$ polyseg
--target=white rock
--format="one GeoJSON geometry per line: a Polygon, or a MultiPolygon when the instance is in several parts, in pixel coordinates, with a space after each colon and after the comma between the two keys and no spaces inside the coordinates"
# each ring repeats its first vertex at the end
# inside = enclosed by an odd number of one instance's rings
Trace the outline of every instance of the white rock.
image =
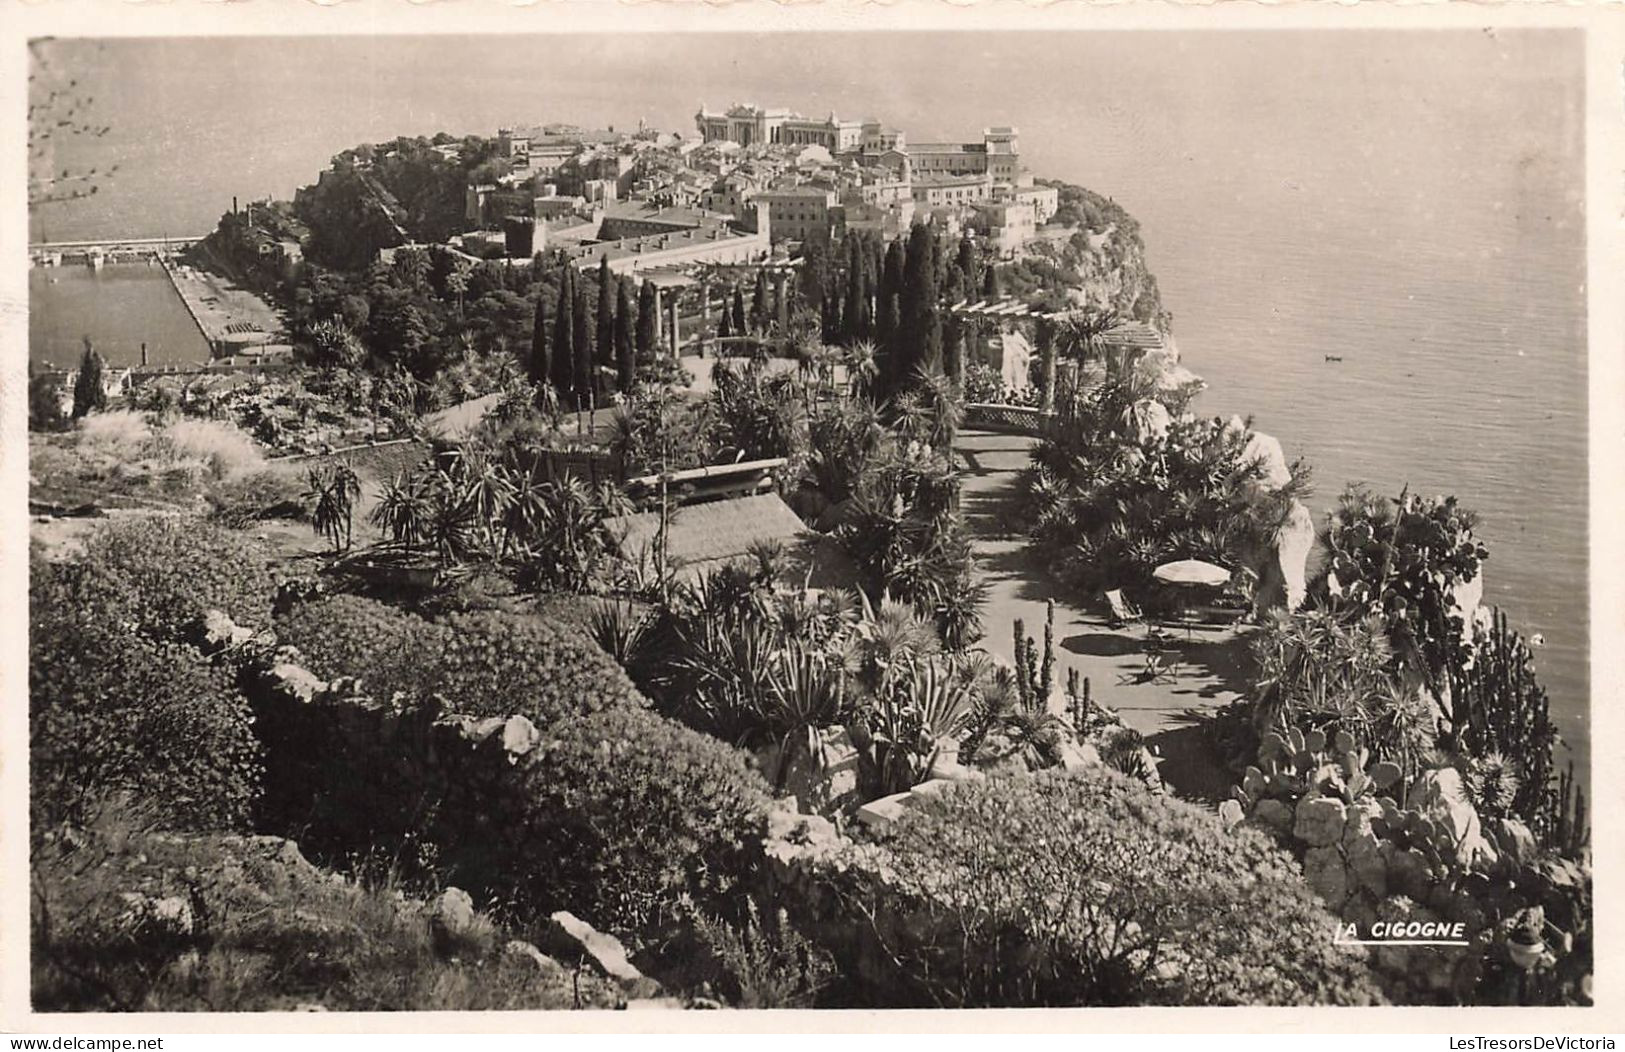
{"type": "Polygon", "coordinates": [[[1249,437],[1241,455],[1241,462],[1245,465],[1257,464],[1260,470],[1258,480],[1263,487],[1271,491],[1278,490],[1292,478],[1282,445],[1276,437],[1254,431],[1249,437]]]}
{"type": "Polygon", "coordinates": [[[551,915],[544,937],[544,944],[552,953],[565,959],[576,958],[583,959],[603,974],[624,984],[637,984],[647,979],[630,961],[623,945],[613,936],[598,931],[589,924],[566,911],[558,911],[551,915]]]}
{"type": "Polygon", "coordinates": [[[857,819],[871,829],[884,829],[894,824],[908,809],[913,795],[909,790],[868,802],[860,807],[856,813],[857,819]]]}

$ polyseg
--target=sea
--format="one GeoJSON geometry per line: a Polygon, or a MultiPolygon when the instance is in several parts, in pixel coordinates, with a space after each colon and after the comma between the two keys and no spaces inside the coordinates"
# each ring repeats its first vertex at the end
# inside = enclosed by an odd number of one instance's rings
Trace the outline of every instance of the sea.
{"type": "MultiPolygon", "coordinates": [[[[1525,633],[1543,638],[1537,665],[1578,771],[1589,770],[1587,395],[1583,41],[1577,31],[1399,31],[1043,32],[744,34],[62,40],[44,46],[51,79],[73,78],[104,135],[46,144],[54,164],[102,171],[96,195],[33,213],[31,239],[201,235],[237,200],[292,195],[345,147],[404,134],[493,134],[499,126],[557,121],[600,127],[692,130],[695,111],[741,101],[896,124],[915,141],[977,140],[984,126],[1017,125],[1024,160],[1036,174],[1085,185],[1118,201],[1137,217],[1184,362],[1208,381],[1200,412],[1245,416],[1314,466],[1313,511],[1323,516],[1349,481],[1389,493],[1454,494],[1481,514],[1488,597],[1525,633]]],[[[31,356],[60,362],[89,334],[126,360],[142,337],[169,354],[196,354],[174,330],[178,299],[163,297],[156,270],[31,272],[31,356]]]]}

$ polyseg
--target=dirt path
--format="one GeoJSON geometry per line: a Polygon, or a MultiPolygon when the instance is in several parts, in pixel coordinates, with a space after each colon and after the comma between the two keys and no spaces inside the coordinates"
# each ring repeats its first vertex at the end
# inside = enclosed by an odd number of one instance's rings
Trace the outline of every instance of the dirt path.
{"type": "Polygon", "coordinates": [[[1056,682],[1064,684],[1069,667],[1090,680],[1092,697],[1119,712],[1127,724],[1144,735],[1163,760],[1163,779],[1183,797],[1214,800],[1227,796],[1232,779],[1208,754],[1195,727],[1181,717],[1189,712],[1214,709],[1238,698],[1242,680],[1242,644],[1232,629],[1177,629],[1179,673],[1172,683],[1137,683],[1132,680],[1144,666],[1144,631],[1113,630],[1099,613],[1080,605],[1028,546],[1014,499],[1021,471],[1028,466],[1033,437],[965,429],[955,442],[956,460],[962,474],[961,504],[982,574],[990,589],[981,615],[985,633],[982,645],[990,652],[1010,660],[1014,652],[1013,620],[1023,619],[1026,632],[1041,644],[1047,600],[1056,600],[1056,682]]]}

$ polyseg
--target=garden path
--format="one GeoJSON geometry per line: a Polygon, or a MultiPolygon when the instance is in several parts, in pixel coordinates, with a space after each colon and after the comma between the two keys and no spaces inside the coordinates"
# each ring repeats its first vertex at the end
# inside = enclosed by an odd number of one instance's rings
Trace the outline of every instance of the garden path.
{"type": "Polygon", "coordinates": [[[1015,498],[1020,474],[1028,465],[1034,437],[964,428],[954,442],[961,483],[961,506],[988,593],[982,609],[983,645],[990,653],[1012,661],[1014,653],[1013,620],[1023,619],[1026,633],[1042,646],[1046,600],[1055,599],[1056,684],[1064,685],[1069,667],[1090,681],[1093,699],[1118,711],[1126,724],[1141,733],[1160,757],[1163,780],[1182,797],[1215,801],[1227,796],[1232,779],[1210,754],[1187,713],[1217,708],[1237,699],[1242,685],[1244,644],[1233,630],[1204,627],[1177,629],[1179,674],[1172,682],[1134,683],[1131,678],[1144,667],[1144,630],[1111,628],[1099,612],[1085,608],[1028,545],[1015,498]]]}

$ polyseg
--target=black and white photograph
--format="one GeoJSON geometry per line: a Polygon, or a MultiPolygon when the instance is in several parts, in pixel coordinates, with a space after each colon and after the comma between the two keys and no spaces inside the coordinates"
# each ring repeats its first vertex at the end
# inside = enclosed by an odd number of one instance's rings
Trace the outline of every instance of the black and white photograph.
{"type": "Polygon", "coordinates": [[[1593,571],[1592,341],[1588,327],[1587,30],[1574,25],[1153,28],[763,25],[647,31],[630,17],[601,32],[511,19],[500,32],[145,32],[41,34],[15,39],[26,152],[26,235],[4,248],[19,280],[5,356],[15,494],[17,736],[4,743],[20,789],[3,812],[22,872],[5,881],[32,1013],[699,1012],[810,1009],[1594,1006],[1593,816],[1620,795],[1593,781],[1595,689],[1593,571]]]}

